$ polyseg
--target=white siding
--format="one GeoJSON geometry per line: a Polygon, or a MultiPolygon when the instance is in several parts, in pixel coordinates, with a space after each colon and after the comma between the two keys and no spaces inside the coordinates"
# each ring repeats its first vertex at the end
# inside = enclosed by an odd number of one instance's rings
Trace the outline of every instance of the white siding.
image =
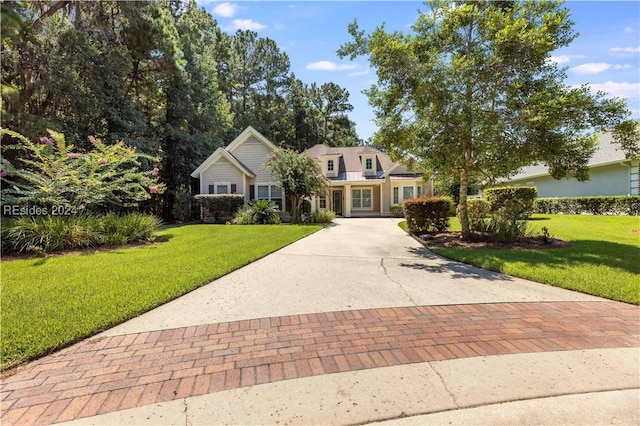
{"type": "Polygon", "coordinates": [[[272,152],[269,148],[252,136],[250,136],[246,141],[241,144],[232,151],[230,153],[256,175],[255,180],[252,180],[251,185],[255,182],[272,182],[277,181],[272,176],[269,170],[262,167],[269,159],[272,152]]]}
{"type": "Polygon", "coordinates": [[[201,193],[205,194],[209,193],[208,189],[209,185],[213,185],[218,182],[226,182],[237,185],[237,193],[243,193],[243,173],[234,165],[225,158],[222,157],[201,174],[201,180],[200,185],[201,193]]]}

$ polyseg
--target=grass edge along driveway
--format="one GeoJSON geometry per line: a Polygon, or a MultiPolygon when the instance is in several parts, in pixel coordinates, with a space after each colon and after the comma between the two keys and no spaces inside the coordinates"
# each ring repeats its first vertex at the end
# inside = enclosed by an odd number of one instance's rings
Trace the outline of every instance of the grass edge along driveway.
{"type": "Polygon", "coordinates": [[[258,225],[236,226],[214,225],[185,225],[163,228],[156,235],[169,241],[144,246],[114,249],[105,252],[61,255],[39,258],[2,261],[1,316],[0,367],[3,371],[26,361],[40,357],[104,330],[178,297],[321,229],[322,225],[258,225]]]}
{"type": "MultiPolygon", "coordinates": [[[[572,247],[540,250],[504,249],[430,248],[430,250],[442,256],[486,269],[534,281],[602,297],[634,304],[640,304],[640,218],[632,216],[551,215],[534,215],[529,222],[529,233],[538,236],[543,226],[547,227],[551,235],[569,242],[572,247]]],[[[460,226],[457,218],[451,218],[450,230],[459,230],[460,226]]]]}

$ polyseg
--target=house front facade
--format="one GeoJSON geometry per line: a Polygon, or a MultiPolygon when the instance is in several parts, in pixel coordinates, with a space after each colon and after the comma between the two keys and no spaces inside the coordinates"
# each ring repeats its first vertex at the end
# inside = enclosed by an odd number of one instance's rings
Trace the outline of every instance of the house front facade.
{"type": "Polygon", "coordinates": [[[306,155],[318,161],[329,184],[328,192],[322,196],[312,197],[312,210],[324,209],[333,211],[338,216],[353,217],[390,216],[392,204],[401,204],[404,200],[424,195],[432,195],[433,191],[432,185],[423,183],[422,174],[409,171],[406,165],[391,161],[388,155],[372,147],[334,147],[318,144],[305,151],[306,155]]]}
{"type": "Polygon", "coordinates": [[[277,149],[275,145],[253,128],[249,126],[235,139],[225,147],[219,148],[212,154],[192,173],[191,177],[199,179],[199,194],[242,194],[246,203],[252,200],[260,199],[273,200],[284,212],[285,202],[285,195],[272,173],[263,167],[277,149]]]}
{"type": "Polygon", "coordinates": [[[508,184],[512,185],[533,186],[537,188],[538,197],[571,197],[621,195],[640,195],[640,161],[627,159],[624,152],[612,143],[612,135],[608,132],[600,135],[596,152],[589,162],[589,180],[581,182],[574,178],[568,178],[557,180],[550,176],[546,167],[542,165],[532,166],[521,169],[519,173],[509,180],[508,184]]]}
{"type": "MultiPolygon", "coordinates": [[[[390,216],[392,204],[401,204],[403,200],[433,193],[432,183],[424,184],[420,173],[410,172],[405,164],[390,161],[389,156],[372,147],[330,147],[318,144],[303,153],[318,161],[329,184],[328,190],[326,194],[312,198],[312,210],[326,209],[335,212],[338,216],[353,217],[390,216]]],[[[253,200],[262,199],[274,201],[282,211],[286,211],[286,195],[269,169],[264,167],[277,149],[276,145],[250,126],[227,146],[219,148],[212,154],[190,175],[199,180],[199,194],[242,194],[246,203],[253,200]]]]}

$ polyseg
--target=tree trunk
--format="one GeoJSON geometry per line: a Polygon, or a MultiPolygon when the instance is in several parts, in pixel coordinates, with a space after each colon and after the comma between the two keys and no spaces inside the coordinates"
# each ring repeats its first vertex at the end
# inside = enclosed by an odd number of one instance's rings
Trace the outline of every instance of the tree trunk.
{"type": "Polygon", "coordinates": [[[291,200],[291,219],[292,223],[299,223],[300,221],[300,215],[301,199],[297,197],[292,197],[291,200]]]}
{"type": "Polygon", "coordinates": [[[471,236],[471,232],[469,224],[467,205],[468,183],[468,174],[466,169],[463,169],[460,174],[460,186],[458,210],[458,216],[460,220],[462,229],[462,240],[469,240],[471,236]]]}

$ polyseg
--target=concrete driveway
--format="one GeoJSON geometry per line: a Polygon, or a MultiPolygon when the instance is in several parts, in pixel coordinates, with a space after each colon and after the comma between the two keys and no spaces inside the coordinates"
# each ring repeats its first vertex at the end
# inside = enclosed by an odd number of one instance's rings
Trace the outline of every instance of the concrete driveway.
{"type": "Polygon", "coordinates": [[[86,341],[25,366],[0,385],[4,423],[151,424],[347,424],[377,422],[416,424],[571,424],[600,423],[636,424],[640,423],[640,316],[636,307],[477,269],[433,255],[397,227],[398,219],[338,219],[335,224],[174,301],[86,341]]]}

